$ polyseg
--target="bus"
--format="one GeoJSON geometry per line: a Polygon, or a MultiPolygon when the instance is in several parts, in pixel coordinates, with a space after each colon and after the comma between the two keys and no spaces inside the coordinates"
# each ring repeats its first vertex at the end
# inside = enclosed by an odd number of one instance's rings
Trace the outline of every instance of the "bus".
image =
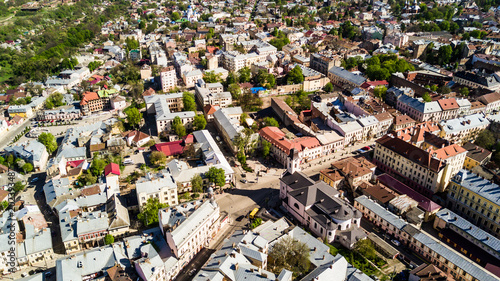
{"type": "Polygon", "coordinates": [[[256,208],[254,209],[250,212],[249,217],[250,219],[254,219],[255,216],[259,210],[259,208],[256,208]]]}

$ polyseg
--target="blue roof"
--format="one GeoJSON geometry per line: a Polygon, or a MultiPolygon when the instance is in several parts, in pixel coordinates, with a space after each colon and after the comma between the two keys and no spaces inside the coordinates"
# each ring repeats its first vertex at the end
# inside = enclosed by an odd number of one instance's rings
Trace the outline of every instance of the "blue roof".
{"type": "Polygon", "coordinates": [[[260,91],[266,91],[267,89],[263,87],[253,87],[255,88],[251,88],[251,90],[252,94],[256,94],[260,91]]]}
{"type": "Polygon", "coordinates": [[[465,169],[461,169],[452,180],[455,183],[488,200],[495,204],[500,205],[500,186],[485,179],[465,169]]]}

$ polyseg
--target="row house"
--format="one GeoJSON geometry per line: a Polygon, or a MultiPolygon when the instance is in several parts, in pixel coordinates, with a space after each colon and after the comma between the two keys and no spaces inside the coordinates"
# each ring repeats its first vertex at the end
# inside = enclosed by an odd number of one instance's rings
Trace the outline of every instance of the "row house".
{"type": "Polygon", "coordinates": [[[331,83],[343,89],[350,90],[359,87],[368,80],[362,76],[358,75],[339,67],[335,66],[328,70],[328,77],[331,83]]]}
{"type": "Polygon", "coordinates": [[[437,101],[440,106],[442,110],[441,119],[444,120],[452,119],[457,117],[459,112],[460,107],[456,100],[453,98],[448,98],[446,99],[441,99],[437,101]]]}
{"type": "Polygon", "coordinates": [[[64,121],[75,120],[81,117],[81,113],[82,113],[80,110],[73,107],[69,109],[49,110],[38,111],[37,118],[37,120],[42,121],[64,121]]]}
{"type": "Polygon", "coordinates": [[[455,143],[464,144],[469,141],[475,140],[478,135],[485,129],[490,125],[490,123],[483,113],[478,113],[476,114],[470,115],[453,119],[441,121],[439,124],[442,130],[440,134],[441,137],[455,143]]]}
{"type": "Polygon", "coordinates": [[[410,249],[410,251],[426,260],[440,269],[449,277],[461,281],[488,281],[499,280],[496,276],[442,242],[437,240],[423,230],[419,230],[364,195],[355,199],[354,206],[361,211],[364,217],[373,224],[378,227],[385,233],[396,238],[410,249]]]}
{"type": "Polygon", "coordinates": [[[489,113],[493,111],[497,111],[500,110],[500,93],[496,92],[488,94],[486,94],[479,97],[478,100],[479,101],[486,105],[485,112],[485,113],[489,113]]]}
{"type": "Polygon", "coordinates": [[[498,195],[500,190],[500,186],[483,178],[478,175],[464,169],[462,170],[453,177],[449,184],[447,198],[447,207],[480,228],[488,232],[494,236],[500,239],[500,198],[498,195]]]}
{"type": "Polygon", "coordinates": [[[403,94],[399,98],[397,101],[396,109],[409,116],[415,120],[419,122],[432,121],[436,121],[441,120],[442,109],[438,102],[434,101],[429,102],[425,102],[419,99],[413,98],[403,94]]]}

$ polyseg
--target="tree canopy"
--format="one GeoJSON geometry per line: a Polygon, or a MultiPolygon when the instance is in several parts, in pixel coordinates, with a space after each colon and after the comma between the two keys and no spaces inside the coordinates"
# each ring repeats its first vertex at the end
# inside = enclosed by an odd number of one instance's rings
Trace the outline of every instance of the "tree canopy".
{"type": "Polygon", "coordinates": [[[208,181],[216,185],[221,187],[225,185],[225,172],[223,168],[217,168],[212,166],[212,167],[208,168],[210,169],[205,173],[205,177],[209,180],[208,181]]]}
{"type": "Polygon", "coordinates": [[[272,272],[278,274],[284,269],[291,270],[294,274],[296,276],[309,271],[310,264],[309,257],[309,248],[306,244],[288,236],[276,242],[269,252],[269,257],[268,266],[272,272]]]}
{"type": "Polygon", "coordinates": [[[140,123],[142,119],[142,115],[137,108],[133,107],[130,107],[125,110],[125,113],[127,117],[127,121],[130,126],[136,128],[140,123]]]}
{"type": "Polygon", "coordinates": [[[177,135],[182,138],[183,137],[188,133],[186,133],[186,129],[184,126],[180,117],[178,116],[176,116],[173,121],[172,124],[172,131],[177,135]]]}
{"type": "Polygon", "coordinates": [[[159,202],[158,198],[149,198],[142,211],[138,214],[137,218],[146,226],[150,226],[154,225],[158,223],[158,211],[161,209],[166,208],[169,206],[167,204],[161,203],[159,202]]]}
{"type": "Polygon", "coordinates": [[[183,95],[183,111],[196,111],[196,104],[195,100],[194,95],[188,92],[184,92],[183,95]]]}
{"type": "Polygon", "coordinates": [[[287,79],[286,79],[288,84],[299,84],[303,82],[304,80],[304,76],[300,67],[301,66],[296,65],[293,69],[289,71],[287,75],[287,79]]]}
{"type": "Polygon", "coordinates": [[[196,115],[194,118],[193,123],[193,127],[194,125],[195,130],[202,130],[206,128],[207,122],[204,116],[205,115],[196,115]]]}
{"type": "Polygon", "coordinates": [[[44,132],[39,135],[38,140],[41,143],[46,147],[48,153],[51,154],[55,151],[56,151],[58,147],[55,137],[50,133],[49,133],[44,132]]]}

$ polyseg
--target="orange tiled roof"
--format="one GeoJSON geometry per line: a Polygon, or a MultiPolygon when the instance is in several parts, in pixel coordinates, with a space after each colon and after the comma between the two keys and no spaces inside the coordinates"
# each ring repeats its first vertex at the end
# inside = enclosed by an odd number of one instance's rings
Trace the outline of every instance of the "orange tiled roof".
{"type": "Polygon", "coordinates": [[[288,154],[289,154],[292,149],[295,149],[300,152],[306,149],[317,147],[321,145],[318,140],[314,137],[303,137],[297,138],[292,140],[285,138],[285,134],[277,127],[266,127],[260,130],[259,134],[273,145],[277,147],[281,150],[288,154]]]}
{"type": "Polygon", "coordinates": [[[100,98],[96,92],[85,92],[82,96],[82,98],[80,102],[80,105],[84,105],[88,103],[88,102],[92,100],[96,100],[100,98]]]}
{"type": "Polygon", "coordinates": [[[438,100],[438,102],[444,112],[446,110],[458,109],[459,107],[459,106],[454,98],[450,98],[448,99],[444,99],[438,100]]]}

